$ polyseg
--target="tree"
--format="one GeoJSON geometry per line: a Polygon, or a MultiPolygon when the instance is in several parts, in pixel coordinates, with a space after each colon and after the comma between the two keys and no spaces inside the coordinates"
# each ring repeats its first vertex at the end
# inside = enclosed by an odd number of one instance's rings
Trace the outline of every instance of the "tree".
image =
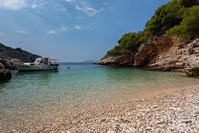
{"type": "Polygon", "coordinates": [[[179,4],[182,5],[187,8],[187,7],[191,7],[195,5],[199,5],[199,0],[179,0],[179,4]]]}
{"type": "Polygon", "coordinates": [[[186,11],[184,15],[184,17],[181,23],[179,24],[181,25],[177,25],[171,29],[166,33],[171,34],[177,34],[182,36],[186,38],[189,36],[199,35],[199,6],[194,6],[190,8],[188,8],[190,9],[186,11]]]}
{"type": "Polygon", "coordinates": [[[118,40],[119,45],[115,46],[112,50],[108,51],[108,53],[106,54],[111,55],[118,55],[134,51],[139,45],[145,41],[144,33],[142,32],[134,33],[136,32],[129,32],[131,33],[127,33],[123,35],[119,41],[118,40]]]}
{"type": "Polygon", "coordinates": [[[167,4],[160,7],[156,10],[155,15],[152,16],[151,20],[150,20],[147,22],[145,31],[147,36],[150,37],[154,36],[155,35],[160,35],[165,34],[165,32],[176,25],[179,25],[182,20],[184,12],[184,9],[182,5],[179,5],[177,0],[173,0],[175,1],[172,1],[167,4]]]}

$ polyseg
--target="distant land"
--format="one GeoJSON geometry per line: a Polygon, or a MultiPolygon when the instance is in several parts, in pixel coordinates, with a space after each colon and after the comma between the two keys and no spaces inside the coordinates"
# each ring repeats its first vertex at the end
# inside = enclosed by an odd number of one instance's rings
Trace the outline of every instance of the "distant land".
{"type": "Polygon", "coordinates": [[[93,63],[97,61],[98,60],[86,60],[83,62],[88,62],[93,63]]]}

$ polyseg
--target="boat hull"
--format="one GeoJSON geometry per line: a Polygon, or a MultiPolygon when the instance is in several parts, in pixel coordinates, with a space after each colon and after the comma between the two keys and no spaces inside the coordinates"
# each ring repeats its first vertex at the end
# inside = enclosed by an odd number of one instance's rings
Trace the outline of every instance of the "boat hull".
{"type": "Polygon", "coordinates": [[[57,71],[58,70],[58,66],[47,66],[33,65],[20,64],[16,64],[18,65],[15,65],[18,71],[22,72],[29,71],[43,71],[56,70],[57,71]]]}

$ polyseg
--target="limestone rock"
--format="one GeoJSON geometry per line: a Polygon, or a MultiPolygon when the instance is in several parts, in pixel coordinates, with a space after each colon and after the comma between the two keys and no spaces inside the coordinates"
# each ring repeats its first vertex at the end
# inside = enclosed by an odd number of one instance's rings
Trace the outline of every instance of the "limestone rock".
{"type": "Polygon", "coordinates": [[[147,64],[149,64],[149,63],[153,58],[154,60],[155,54],[156,56],[157,48],[152,44],[142,44],[139,49],[134,58],[134,65],[137,66],[143,66],[147,64]]]}
{"type": "Polygon", "coordinates": [[[106,65],[121,66],[139,66],[144,67],[148,69],[154,70],[173,71],[180,71],[185,72],[190,76],[199,76],[198,72],[199,66],[199,38],[195,38],[194,40],[189,40],[182,43],[181,42],[182,39],[180,37],[171,35],[162,35],[164,36],[154,37],[146,42],[146,43],[141,45],[137,50],[132,53],[116,56],[107,56],[107,55],[98,62],[96,64],[106,65]]]}
{"type": "Polygon", "coordinates": [[[199,75],[197,71],[199,67],[199,39],[195,39],[190,43],[185,45],[185,43],[183,47],[184,48],[179,48],[174,50],[174,51],[164,53],[164,54],[157,55],[155,63],[149,64],[147,66],[148,68],[158,70],[164,70],[168,71],[179,70],[186,71],[186,73],[190,76],[195,76],[199,75]]]}
{"type": "Polygon", "coordinates": [[[133,61],[134,53],[130,54],[127,54],[115,56],[111,56],[107,55],[104,57],[99,61],[93,64],[107,65],[112,66],[133,66],[133,61]]]}

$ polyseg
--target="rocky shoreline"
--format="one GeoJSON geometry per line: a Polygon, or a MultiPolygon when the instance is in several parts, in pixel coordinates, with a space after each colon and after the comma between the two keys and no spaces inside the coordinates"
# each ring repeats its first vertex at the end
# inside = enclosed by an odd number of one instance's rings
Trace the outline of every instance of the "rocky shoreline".
{"type": "Polygon", "coordinates": [[[148,41],[147,43],[143,44],[137,49],[133,52],[126,54],[115,56],[106,55],[99,61],[94,64],[96,64],[112,66],[137,67],[143,67],[150,70],[172,71],[177,71],[186,72],[187,75],[192,76],[199,76],[199,38],[197,38],[181,43],[180,44],[181,38],[177,36],[168,35],[164,35],[160,37],[155,37],[148,41]]]}

